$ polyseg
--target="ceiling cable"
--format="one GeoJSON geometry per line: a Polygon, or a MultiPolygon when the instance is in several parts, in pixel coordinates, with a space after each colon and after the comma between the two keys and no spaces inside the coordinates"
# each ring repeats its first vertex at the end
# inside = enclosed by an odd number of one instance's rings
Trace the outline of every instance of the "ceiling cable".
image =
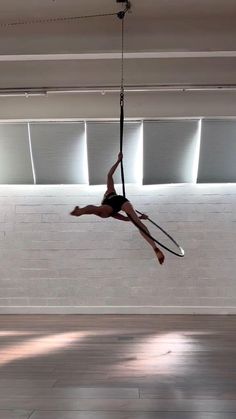
{"type": "Polygon", "coordinates": [[[20,21],[0,23],[0,27],[16,26],[23,25],[42,24],[47,23],[45,24],[51,23],[75,21],[81,19],[93,18],[102,17],[113,16],[117,16],[117,13],[109,13],[107,14],[103,14],[89,15],[79,16],[61,17],[53,18],[41,19],[37,19],[26,21],[20,21]]]}
{"type": "Polygon", "coordinates": [[[116,16],[122,19],[131,6],[129,1],[118,1],[116,2],[122,3],[126,3],[125,8],[125,9],[118,12],[108,13],[89,15],[72,16],[66,17],[61,17],[36,19],[20,21],[6,22],[0,22],[0,27],[7,27],[14,26],[27,25],[40,24],[44,24],[62,22],[69,22],[78,20],[83,19],[95,18],[104,17],[116,16]]]}

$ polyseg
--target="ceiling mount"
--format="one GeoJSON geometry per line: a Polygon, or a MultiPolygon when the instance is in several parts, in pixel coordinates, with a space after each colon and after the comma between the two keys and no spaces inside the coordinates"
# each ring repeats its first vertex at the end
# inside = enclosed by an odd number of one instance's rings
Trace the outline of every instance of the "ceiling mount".
{"type": "Polygon", "coordinates": [[[128,0],[116,0],[117,3],[125,3],[126,9],[127,10],[129,10],[131,7],[131,2],[128,0]]]}
{"type": "Polygon", "coordinates": [[[116,0],[117,3],[121,3],[125,4],[125,10],[123,10],[117,13],[117,15],[119,19],[123,19],[127,11],[129,11],[131,8],[131,2],[128,0],[116,0]]]}

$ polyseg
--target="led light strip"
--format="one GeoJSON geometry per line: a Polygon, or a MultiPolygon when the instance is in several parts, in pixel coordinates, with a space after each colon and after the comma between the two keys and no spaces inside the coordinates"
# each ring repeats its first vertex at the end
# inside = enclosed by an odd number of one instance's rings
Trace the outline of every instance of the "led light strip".
{"type": "Polygon", "coordinates": [[[36,177],[34,163],[32,150],[31,137],[30,125],[29,123],[27,124],[28,130],[28,134],[29,146],[31,161],[32,170],[34,182],[35,185],[36,183],[36,177]]]}

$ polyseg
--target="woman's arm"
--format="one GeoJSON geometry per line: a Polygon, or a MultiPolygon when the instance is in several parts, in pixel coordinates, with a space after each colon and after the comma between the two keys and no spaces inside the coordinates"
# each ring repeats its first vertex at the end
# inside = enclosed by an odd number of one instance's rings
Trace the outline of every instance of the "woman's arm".
{"type": "Polygon", "coordinates": [[[116,162],[111,168],[109,171],[107,176],[110,177],[112,176],[117,168],[123,157],[122,153],[119,153],[118,156],[118,158],[116,162]]]}

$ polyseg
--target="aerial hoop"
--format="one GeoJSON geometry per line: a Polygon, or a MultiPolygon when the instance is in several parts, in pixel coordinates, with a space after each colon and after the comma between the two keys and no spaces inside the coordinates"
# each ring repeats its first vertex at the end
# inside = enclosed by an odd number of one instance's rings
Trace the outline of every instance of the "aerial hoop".
{"type": "MultiPolygon", "coordinates": [[[[179,257],[184,257],[185,253],[184,249],[180,246],[174,238],[160,226],[151,219],[148,216],[147,221],[149,221],[151,223],[163,233],[170,241],[174,246],[176,249],[177,250],[173,250],[169,247],[165,245],[159,241],[151,235],[147,234],[147,232],[143,229],[130,217],[131,221],[141,230],[149,237],[163,248],[169,252],[179,257]]],[[[143,215],[143,213],[142,213],[136,209],[135,210],[138,214],[143,215]]]]}

